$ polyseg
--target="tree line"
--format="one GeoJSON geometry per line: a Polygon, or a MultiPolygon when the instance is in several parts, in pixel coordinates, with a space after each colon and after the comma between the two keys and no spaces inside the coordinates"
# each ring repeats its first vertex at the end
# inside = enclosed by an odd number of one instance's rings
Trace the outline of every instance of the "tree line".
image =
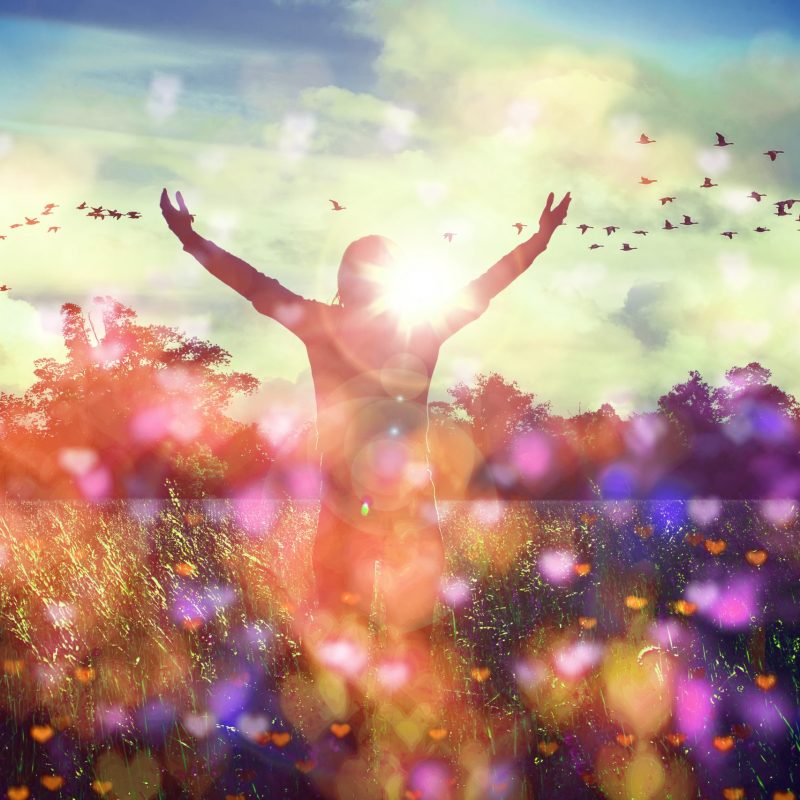
{"type": "MultiPolygon", "coordinates": [[[[61,309],[65,359],[45,358],[35,361],[35,382],[21,395],[0,392],[0,497],[11,499],[115,499],[166,497],[171,487],[186,497],[227,497],[256,492],[273,496],[313,496],[316,457],[313,424],[302,425],[277,447],[259,424],[236,421],[225,410],[237,395],[253,393],[260,383],[254,376],[230,369],[230,354],[218,346],[165,325],[142,325],[134,311],[110,297],[95,298],[103,313],[97,325],[78,305],[67,303],[61,309]]],[[[496,373],[480,374],[469,384],[459,383],[448,390],[449,400],[429,403],[430,466],[439,499],[456,499],[497,496],[514,499],[678,498],[697,496],[740,498],[800,497],[800,407],[794,397],[771,382],[771,371],[755,362],[728,370],[722,386],[712,386],[696,371],[659,398],[656,410],[621,418],[610,404],[566,418],[553,413],[550,404],[496,373]]]]}

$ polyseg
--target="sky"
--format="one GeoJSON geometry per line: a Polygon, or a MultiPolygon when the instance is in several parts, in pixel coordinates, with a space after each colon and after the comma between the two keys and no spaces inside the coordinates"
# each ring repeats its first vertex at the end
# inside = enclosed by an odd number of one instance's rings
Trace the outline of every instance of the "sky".
{"type": "Polygon", "coordinates": [[[171,235],[157,209],[160,189],[182,190],[200,232],[304,296],[331,301],[341,252],[352,239],[376,232],[396,240],[410,262],[467,283],[520,242],[512,223],[522,221],[532,234],[548,192],[573,194],[569,217],[540,258],[475,322],[444,345],[431,396],[444,399],[448,385],[496,370],[564,415],[610,403],[622,414],[654,408],[658,397],[696,368],[714,383],[732,366],[760,360],[784,388],[799,395],[800,205],[787,218],[774,217],[776,200],[800,196],[800,9],[793,2],[669,2],[514,0],[461,1],[253,0],[110,3],[96,0],[0,2],[0,236],[0,281],[13,289],[0,295],[0,391],[21,392],[32,383],[35,358],[63,355],[57,309],[66,301],[91,309],[93,296],[108,294],[133,307],[144,322],[170,324],[220,344],[233,355],[233,365],[264,381],[258,394],[237,406],[237,415],[255,418],[277,396],[311,413],[313,398],[303,346],[202,269],[171,235]],[[74,207],[83,202],[142,213],[139,220],[90,219],[74,207]],[[47,226],[8,228],[40,213],[46,203],[58,203],[47,226]],[[700,224],[663,232],[664,218],[679,222],[686,213],[700,224]],[[339,199],[348,210],[332,213],[328,198],[339,199]],[[713,147],[719,130],[735,145],[713,147]],[[785,150],[773,164],[762,152],[769,149],[785,150]],[[636,143],[642,131],[657,141],[649,146],[636,143]],[[665,195],[678,198],[663,210],[657,198],[665,195]],[[746,196],[754,190],[767,194],[760,204],[746,196]],[[705,175],[719,186],[700,189],[705,175]],[[578,223],[595,226],[582,236],[578,223]],[[612,237],[601,228],[620,226],[612,237]]]}

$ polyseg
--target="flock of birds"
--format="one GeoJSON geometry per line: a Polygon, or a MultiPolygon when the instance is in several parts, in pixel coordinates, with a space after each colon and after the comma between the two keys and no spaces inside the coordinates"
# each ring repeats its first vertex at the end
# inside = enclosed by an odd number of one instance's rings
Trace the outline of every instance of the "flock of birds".
{"type": "MultiPolygon", "coordinates": [[[[778,208],[774,216],[787,217],[795,203],[800,203],[798,199],[790,198],[773,203],[778,208]]],[[[683,213],[681,223],[674,224],[666,218],[661,229],[669,231],[677,229],[681,226],[691,226],[700,224],[690,216],[683,213]]],[[[736,143],[727,140],[723,133],[716,132],[716,140],[715,147],[729,147],[736,143]]],[[[785,151],[771,148],[763,153],[774,163],[785,151]]],[[[709,189],[719,186],[710,178],[706,176],[698,188],[709,189]]],[[[645,132],[635,143],[643,145],[655,144],[656,140],[649,137],[645,132]]],[[[759,203],[767,195],[754,190],[747,196],[759,203]]],[[[677,200],[677,196],[666,196],[658,198],[662,207],[677,200]]],[[[620,230],[620,226],[611,225],[600,228],[610,236],[620,230]]],[[[338,200],[330,199],[333,211],[342,211],[347,209],[338,200]]],[[[638,185],[650,185],[659,181],[642,175],[638,185]]],[[[620,248],[624,253],[639,249],[627,242],[623,242],[620,248]]],[[[512,224],[519,236],[527,225],[520,221],[512,224]]],[[[595,227],[582,222],[577,228],[584,234],[595,227]]],[[[453,231],[446,231],[442,237],[451,243],[457,234],[453,231]]],[[[739,231],[727,230],[719,234],[731,240],[739,231]]],[[[769,228],[759,224],[753,231],[759,234],[769,232],[769,228]]],[[[648,236],[649,231],[642,229],[633,230],[634,235],[648,236]]],[[[590,251],[603,248],[603,244],[593,243],[589,246],[590,251]]],[[[796,221],[800,223],[800,215],[796,221]]]]}
{"type": "MultiPolygon", "coordinates": [[[[92,207],[84,201],[76,207],[76,210],[83,211],[87,209],[91,209],[85,216],[97,219],[104,219],[108,216],[117,220],[124,218],[140,219],[142,215],[137,211],[121,212],[115,209],[106,209],[102,206],[92,207]]],[[[25,223],[18,222],[11,224],[8,228],[15,229],[42,224],[39,217],[51,216],[56,208],[61,208],[57,203],[47,203],[36,217],[24,217],[25,223]]],[[[61,226],[48,224],[47,233],[56,233],[61,230],[61,226]]],[[[12,288],[3,283],[0,287],[0,293],[9,292],[12,288]]],[[[7,234],[0,234],[0,241],[7,238],[7,234]]]]}
{"type": "MultiPolygon", "coordinates": [[[[800,203],[799,199],[789,198],[774,203],[777,209],[774,215],[780,217],[791,217],[790,211],[795,203],[800,203]]],[[[677,229],[681,226],[690,226],[700,224],[690,216],[683,213],[681,223],[673,224],[669,219],[665,219],[661,229],[669,231],[677,229]]],[[[734,146],[734,142],[728,141],[724,134],[716,132],[716,140],[715,147],[725,147],[734,146]]],[[[784,150],[771,149],[762,153],[775,163],[779,155],[784,154],[784,150]]],[[[644,145],[653,144],[657,141],[649,137],[646,133],[642,133],[636,143],[644,145]]],[[[704,177],[703,183],[698,186],[703,189],[709,189],[719,186],[709,177],[704,177]]],[[[755,190],[746,196],[759,203],[766,195],[755,190]]],[[[658,198],[662,207],[677,200],[677,196],[666,196],[658,198]]],[[[721,231],[720,235],[732,240],[734,236],[739,235],[737,230],[721,231]]],[[[602,228],[610,236],[620,230],[619,226],[610,225],[602,228]]],[[[650,185],[658,181],[641,175],[639,185],[650,185]]],[[[639,249],[624,241],[620,249],[624,252],[628,252],[639,249]]],[[[761,234],[771,231],[766,226],[760,225],[754,228],[754,232],[761,234]]],[[[584,234],[594,226],[581,224],[576,227],[584,234]]],[[[637,235],[646,236],[650,231],[638,229],[632,232],[637,235]]],[[[594,250],[604,247],[604,245],[593,243],[588,248],[594,250]]],[[[796,221],[800,223],[800,215],[796,221]]]]}
{"type": "MultiPolygon", "coordinates": [[[[92,209],[85,215],[97,219],[103,219],[107,217],[111,217],[118,220],[124,217],[132,219],[138,219],[142,217],[141,213],[137,211],[121,212],[115,209],[106,209],[102,206],[96,207],[89,206],[84,200],[80,205],[76,206],[76,210],[81,210],[92,209]]],[[[24,217],[25,223],[14,223],[9,226],[10,229],[15,229],[27,226],[33,226],[41,223],[40,216],[52,216],[54,209],[61,207],[54,203],[49,203],[44,206],[42,211],[35,217],[24,217]]],[[[53,225],[47,228],[48,233],[52,232],[56,234],[62,227],[53,225]]],[[[7,239],[6,235],[0,233],[0,240],[7,239]]]]}

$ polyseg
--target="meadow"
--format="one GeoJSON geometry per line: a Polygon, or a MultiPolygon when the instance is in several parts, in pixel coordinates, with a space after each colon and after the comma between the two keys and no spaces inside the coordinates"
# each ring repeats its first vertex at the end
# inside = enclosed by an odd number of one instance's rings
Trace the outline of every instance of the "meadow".
{"type": "Polygon", "coordinates": [[[688,502],[504,503],[497,500],[439,504],[448,562],[434,633],[427,702],[412,706],[402,702],[406,665],[381,661],[380,600],[376,598],[371,642],[308,633],[314,617],[310,555],[317,510],[313,502],[184,501],[174,494],[170,502],[8,503],[0,506],[0,656],[2,660],[0,790],[11,800],[31,798],[398,798],[583,798],[792,798],[800,789],[800,558],[795,502],[688,502]]]}

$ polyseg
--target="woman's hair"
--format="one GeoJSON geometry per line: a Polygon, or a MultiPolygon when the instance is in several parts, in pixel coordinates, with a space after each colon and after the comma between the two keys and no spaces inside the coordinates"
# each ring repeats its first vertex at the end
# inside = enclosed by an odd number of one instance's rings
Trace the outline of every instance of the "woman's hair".
{"type": "Polygon", "coordinates": [[[380,235],[370,235],[353,241],[344,251],[338,272],[338,290],[333,302],[343,306],[367,305],[375,299],[380,290],[379,274],[384,268],[394,266],[396,259],[397,246],[390,240],[380,235]]]}

